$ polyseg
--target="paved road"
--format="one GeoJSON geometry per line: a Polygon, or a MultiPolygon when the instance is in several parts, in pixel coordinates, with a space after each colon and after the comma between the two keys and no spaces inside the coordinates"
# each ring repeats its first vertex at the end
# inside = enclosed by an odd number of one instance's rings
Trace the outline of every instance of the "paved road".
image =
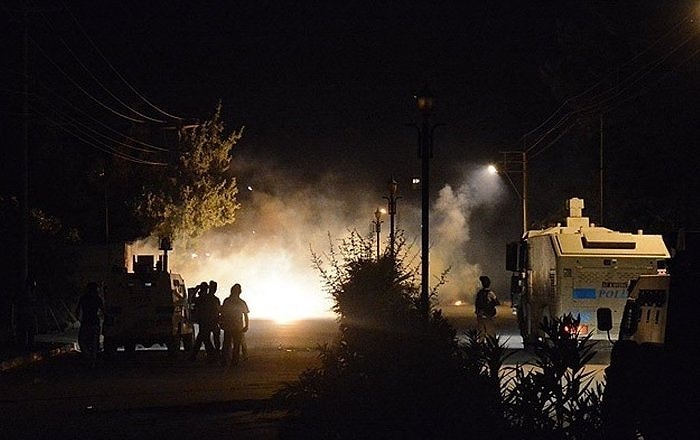
{"type": "MultiPolygon", "coordinates": [[[[81,436],[83,432],[94,434],[96,438],[193,438],[230,436],[234,432],[236,438],[276,438],[280,413],[256,413],[284,382],[295,380],[303,370],[318,363],[318,346],[336,337],[337,324],[332,320],[306,321],[301,325],[277,325],[271,322],[253,321],[248,335],[249,359],[231,371],[225,371],[215,364],[208,364],[202,359],[191,363],[182,352],[177,359],[170,359],[164,350],[139,350],[131,357],[120,351],[112,363],[102,363],[94,370],[85,369],[78,353],[71,353],[38,363],[31,367],[0,375],[0,410],[3,414],[0,432],[2,438],[52,438],[81,436]]],[[[498,323],[500,333],[516,342],[514,320],[504,307],[498,323]]],[[[464,308],[446,311],[458,331],[474,324],[464,308]]],[[[510,362],[523,362],[530,358],[528,354],[516,348],[510,362]]],[[[604,351],[592,368],[602,369],[607,362],[604,351]]]]}
{"type": "Polygon", "coordinates": [[[318,363],[318,346],[334,337],[337,324],[331,320],[305,322],[303,326],[279,326],[269,322],[253,322],[248,338],[249,359],[228,372],[215,364],[209,364],[202,358],[195,362],[188,361],[186,353],[181,352],[177,359],[170,359],[164,350],[137,350],[132,357],[121,351],[112,363],[102,362],[93,370],[86,369],[78,353],[69,353],[25,368],[0,375],[0,411],[2,415],[0,438],[72,438],[84,431],[95,433],[96,438],[162,438],[165,434],[177,438],[201,438],[202,430],[217,438],[235,431],[237,438],[275,438],[280,413],[254,413],[285,382],[295,380],[303,370],[318,363]]]}

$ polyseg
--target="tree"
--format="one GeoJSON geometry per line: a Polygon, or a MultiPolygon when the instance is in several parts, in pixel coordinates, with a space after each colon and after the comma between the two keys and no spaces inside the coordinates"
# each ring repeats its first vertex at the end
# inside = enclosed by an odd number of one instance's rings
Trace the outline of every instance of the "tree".
{"type": "Polygon", "coordinates": [[[195,239],[207,230],[233,223],[235,219],[235,212],[240,206],[237,200],[238,189],[235,177],[230,173],[231,151],[242,135],[243,129],[226,134],[224,123],[221,117],[221,102],[211,119],[188,130],[182,129],[178,154],[174,164],[163,173],[158,175],[150,187],[144,187],[143,198],[136,203],[136,211],[146,218],[152,235],[188,240],[195,239]]]}

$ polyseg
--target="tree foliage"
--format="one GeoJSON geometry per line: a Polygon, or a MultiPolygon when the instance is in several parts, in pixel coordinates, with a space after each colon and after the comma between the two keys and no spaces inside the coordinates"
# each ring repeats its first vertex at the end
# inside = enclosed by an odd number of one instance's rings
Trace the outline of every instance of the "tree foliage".
{"type": "Polygon", "coordinates": [[[152,235],[190,240],[197,237],[207,230],[233,223],[235,219],[235,213],[239,206],[237,199],[238,190],[236,180],[230,173],[231,151],[242,135],[242,129],[226,134],[219,103],[212,118],[190,129],[182,130],[179,151],[174,164],[149,187],[144,189],[143,197],[136,205],[137,211],[151,222],[152,235]]]}

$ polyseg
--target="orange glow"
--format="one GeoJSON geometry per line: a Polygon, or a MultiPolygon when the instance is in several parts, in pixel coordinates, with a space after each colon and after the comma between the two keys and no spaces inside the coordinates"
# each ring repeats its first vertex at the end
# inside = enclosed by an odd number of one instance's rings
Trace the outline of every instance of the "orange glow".
{"type": "MultiPolygon", "coordinates": [[[[272,320],[283,325],[306,319],[336,318],[331,309],[332,303],[328,295],[322,291],[319,274],[311,268],[306,255],[297,256],[274,246],[261,246],[251,251],[226,253],[221,248],[215,251],[181,254],[174,250],[171,255],[171,270],[183,276],[187,287],[193,287],[204,281],[215,280],[218,284],[216,295],[222,302],[229,295],[231,286],[236,283],[240,283],[242,287],[241,298],[247,302],[250,310],[250,319],[272,320]]],[[[157,252],[147,248],[144,243],[140,243],[136,250],[136,254],[156,254],[157,252]]]]}

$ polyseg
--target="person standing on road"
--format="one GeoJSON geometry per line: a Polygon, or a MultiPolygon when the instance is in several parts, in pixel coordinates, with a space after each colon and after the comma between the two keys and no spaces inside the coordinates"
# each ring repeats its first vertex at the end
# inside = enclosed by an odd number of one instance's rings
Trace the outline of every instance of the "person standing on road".
{"type": "Polygon", "coordinates": [[[218,326],[218,321],[220,305],[218,298],[209,291],[209,285],[205,282],[201,282],[199,289],[199,294],[195,299],[194,307],[196,320],[199,326],[199,331],[190,355],[190,360],[195,361],[202,344],[204,344],[208,360],[212,362],[216,360],[217,353],[215,353],[211,338],[211,334],[214,328],[218,326]]]}
{"type": "Polygon", "coordinates": [[[89,282],[87,285],[86,293],[81,296],[76,309],[76,315],[80,320],[80,327],[78,337],[79,346],[84,358],[88,361],[90,367],[94,368],[99,347],[99,341],[101,330],[101,319],[104,313],[104,304],[102,299],[99,294],[99,288],[97,282],[89,282]]]}
{"type": "MultiPolygon", "coordinates": [[[[217,318],[215,323],[211,330],[212,332],[213,348],[215,353],[220,353],[221,345],[221,331],[219,323],[219,317],[217,312],[217,318]]],[[[208,285],[209,287],[209,292],[216,300],[217,305],[220,309],[221,304],[218,298],[215,294],[217,290],[218,286],[217,282],[213,280],[210,280],[208,285]]]]}
{"type": "Polygon", "coordinates": [[[483,287],[477,292],[475,302],[475,312],[477,319],[477,329],[479,333],[479,338],[482,342],[486,337],[496,337],[496,331],[494,319],[497,312],[496,308],[500,303],[495,293],[490,288],[491,282],[488,276],[482,275],[479,279],[483,287]]]}
{"type": "Polygon", "coordinates": [[[231,287],[230,294],[224,301],[221,308],[221,325],[224,331],[224,338],[222,352],[222,364],[226,367],[235,366],[239,363],[240,359],[243,338],[249,327],[249,309],[247,303],[239,297],[242,291],[240,284],[236,283],[231,287]]]}

